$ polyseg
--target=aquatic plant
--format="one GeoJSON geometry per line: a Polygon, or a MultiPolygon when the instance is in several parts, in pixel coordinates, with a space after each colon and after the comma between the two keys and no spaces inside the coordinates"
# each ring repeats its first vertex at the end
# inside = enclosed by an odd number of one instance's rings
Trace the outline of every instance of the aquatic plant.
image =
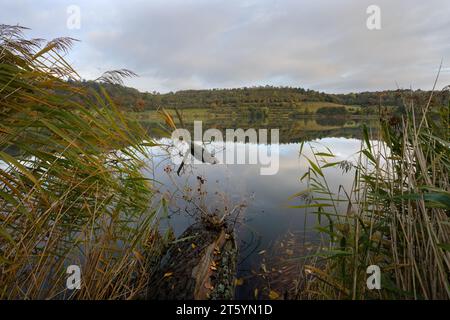
{"type": "MultiPolygon", "coordinates": [[[[27,39],[24,34],[26,27],[0,25],[0,299],[72,298],[83,299],[135,298],[145,286],[148,278],[150,257],[157,255],[159,238],[155,228],[155,219],[159,204],[154,198],[150,183],[141,173],[146,144],[152,144],[151,140],[137,122],[128,118],[100,86],[100,91],[72,85],[80,77],[64,58],[76,40],[69,38],[60,38],[47,42],[41,39],[27,39]],[[78,265],[81,269],[81,290],[68,290],[66,286],[67,265],[78,265]]],[[[115,83],[123,76],[133,75],[125,70],[110,72],[99,78],[98,82],[115,83]]]]}
{"type": "Polygon", "coordinates": [[[302,285],[298,286],[297,297],[305,299],[450,299],[450,293],[450,147],[449,106],[443,106],[438,110],[430,108],[431,96],[427,105],[419,106],[413,102],[405,103],[406,112],[401,118],[381,117],[377,134],[373,134],[364,126],[362,144],[356,162],[351,163],[334,160],[335,156],[330,150],[323,152],[313,149],[313,158],[306,158],[310,167],[303,177],[308,183],[309,189],[294,196],[300,196],[306,192],[311,195],[311,201],[295,207],[308,208],[310,214],[315,214],[319,220],[317,228],[324,237],[323,243],[316,255],[309,257],[300,278],[302,285]],[[338,191],[330,189],[326,176],[326,168],[338,166],[354,175],[354,181],[349,191],[340,186],[338,191]],[[375,264],[381,268],[381,290],[369,290],[366,284],[367,267],[375,264]]]}

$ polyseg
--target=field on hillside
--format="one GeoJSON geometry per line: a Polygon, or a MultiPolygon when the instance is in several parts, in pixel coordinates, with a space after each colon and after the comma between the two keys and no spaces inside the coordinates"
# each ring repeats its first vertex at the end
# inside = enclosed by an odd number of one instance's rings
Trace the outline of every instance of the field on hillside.
{"type": "MultiPolygon", "coordinates": [[[[239,107],[207,108],[191,108],[179,110],[180,113],[185,121],[190,122],[197,120],[215,119],[220,118],[239,117],[243,116],[251,118],[293,118],[305,116],[313,116],[317,115],[317,111],[322,108],[340,108],[344,107],[350,116],[355,116],[360,114],[362,108],[359,106],[346,106],[338,104],[325,102],[298,102],[294,106],[270,108],[264,108],[258,110],[249,104],[245,104],[239,107]]],[[[140,120],[149,121],[154,121],[161,120],[161,114],[156,110],[148,110],[150,111],[136,112],[130,112],[130,114],[140,120]]],[[[168,111],[173,117],[177,118],[175,110],[169,110],[168,111]]]]}

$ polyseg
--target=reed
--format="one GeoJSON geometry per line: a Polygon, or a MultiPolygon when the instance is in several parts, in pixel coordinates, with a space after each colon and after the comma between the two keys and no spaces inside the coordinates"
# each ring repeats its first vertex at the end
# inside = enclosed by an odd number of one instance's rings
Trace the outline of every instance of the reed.
{"type": "MultiPolygon", "coordinates": [[[[137,122],[124,115],[102,88],[100,92],[72,85],[70,80],[81,78],[64,58],[75,40],[70,38],[60,38],[47,42],[40,39],[27,39],[24,27],[0,25],[0,299],[49,299],[53,298],[78,299],[131,299],[137,297],[147,283],[151,258],[158,255],[161,240],[156,230],[156,220],[159,204],[152,191],[151,183],[141,174],[145,156],[145,146],[154,144],[137,122]],[[80,290],[66,290],[66,267],[71,264],[80,265],[82,274],[80,290]]],[[[110,82],[133,74],[125,70],[110,72],[99,78],[97,82],[110,82]]]]}
{"type": "Polygon", "coordinates": [[[318,229],[325,240],[315,256],[307,258],[301,277],[302,285],[298,287],[297,297],[304,299],[450,299],[450,190],[449,186],[450,160],[449,107],[431,108],[429,103],[424,106],[415,106],[413,99],[405,100],[406,113],[401,119],[388,116],[382,116],[375,134],[364,128],[364,138],[356,161],[337,161],[331,150],[320,152],[313,147],[313,157],[306,159],[311,165],[303,177],[308,183],[308,189],[296,195],[304,200],[298,207],[304,207],[318,218],[318,229]],[[343,170],[354,174],[354,181],[350,189],[340,186],[338,191],[330,188],[326,178],[326,168],[340,166],[343,170]],[[368,290],[366,283],[368,265],[378,265],[381,269],[381,290],[368,290]]]}

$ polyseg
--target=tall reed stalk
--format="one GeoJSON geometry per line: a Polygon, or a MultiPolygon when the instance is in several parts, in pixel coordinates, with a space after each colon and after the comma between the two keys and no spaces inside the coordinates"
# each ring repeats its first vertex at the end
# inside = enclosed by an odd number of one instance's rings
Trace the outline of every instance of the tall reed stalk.
{"type": "Polygon", "coordinates": [[[364,128],[364,139],[356,162],[333,161],[334,155],[331,151],[323,152],[314,151],[313,158],[309,158],[310,167],[302,179],[308,180],[308,201],[300,207],[306,207],[319,218],[319,230],[326,240],[323,246],[314,257],[309,258],[302,277],[304,285],[299,289],[298,296],[305,299],[450,299],[450,293],[450,164],[449,107],[431,108],[429,104],[420,108],[409,101],[406,105],[406,113],[400,121],[387,117],[380,120],[378,133],[372,138],[368,129],[364,128]],[[330,189],[325,175],[326,167],[339,167],[354,174],[353,186],[347,191],[341,186],[338,191],[330,189]],[[369,265],[378,265],[381,270],[381,290],[369,290],[365,282],[369,275],[366,271],[369,265]]]}
{"type": "MultiPolygon", "coordinates": [[[[125,116],[104,91],[98,92],[72,85],[70,80],[80,78],[64,58],[75,39],[59,38],[47,43],[40,39],[27,39],[24,35],[25,27],[0,25],[0,299],[74,298],[81,299],[128,299],[136,297],[145,286],[149,274],[148,257],[159,253],[155,219],[159,204],[154,200],[150,182],[141,174],[145,152],[143,141],[151,141],[139,125],[125,116]],[[81,290],[66,289],[67,265],[79,265],[81,269],[81,290]]],[[[123,70],[105,74],[99,81],[112,81],[131,73],[123,70]]]]}

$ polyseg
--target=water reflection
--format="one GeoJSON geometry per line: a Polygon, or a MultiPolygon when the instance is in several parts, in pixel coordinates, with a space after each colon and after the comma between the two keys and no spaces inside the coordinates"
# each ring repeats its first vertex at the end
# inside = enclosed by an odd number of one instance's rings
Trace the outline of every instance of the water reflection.
{"type": "MultiPolygon", "coordinates": [[[[204,130],[214,128],[220,130],[225,137],[225,129],[236,129],[241,128],[245,130],[251,128],[256,130],[263,129],[271,130],[272,129],[279,129],[280,133],[280,143],[294,143],[328,137],[361,138],[361,125],[364,123],[370,126],[375,122],[371,119],[354,117],[350,118],[336,117],[305,117],[297,119],[293,118],[278,117],[272,117],[270,119],[263,119],[256,121],[250,119],[240,118],[235,118],[231,117],[220,118],[194,119],[197,120],[202,120],[204,130]]],[[[158,121],[154,120],[142,120],[143,126],[147,128],[152,137],[162,137],[161,132],[159,129],[158,121]]],[[[192,132],[193,130],[193,121],[185,121],[185,128],[192,132]]]]}
{"type": "MultiPolygon", "coordinates": [[[[157,148],[150,149],[154,156],[153,171],[147,173],[154,179],[162,183],[159,190],[169,201],[169,216],[164,222],[166,227],[171,226],[178,237],[195,220],[187,204],[186,193],[197,196],[196,191],[201,191],[202,195],[197,201],[202,201],[210,208],[222,208],[236,204],[246,204],[246,210],[236,226],[239,249],[238,277],[249,279],[253,271],[260,268],[262,256],[257,253],[268,248],[287,233],[313,229],[317,222],[314,216],[306,214],[305,209],[296,209],[288,208],[288,197],[306,187],[300,178],[308,168],[306,161],[299,157],[300,143],[283,143],[276,145],[248,145],[241,143],[213,146],[226,153],[229,148],[243,149],[247,152],[255,152],[260,148],[278,148],[279,170],[275,175],[265,176],[260,174],[261,164],[218,164],[214,165],[200,164],[188,165],[179,177],[176,173],[176,169],[165,149],[157,148]],[[204,179],[203,190],[198,189],[199,177],[204,179]]],[[[327,147],[331,149],[337,157],[334,161],[345,160],[352,160],[362,144],[359,139],[328,137],[311,141],[318,150],[327,147]]],[[[340,168],[323,169],[332,190],[338,190],[340,185],[347,187],[351,184],[352,175],[343,173],[340,168]]],[[[237,289],[237,298],[252,298],[256,283],[247,281],[237,289]]],[[[305,149],[305,156],[311,156],[311,150],[305,149]]],[[[302,204],[301,199],[297,199],[295,204],[302,204]]],[[[161,143],[168,144],[168,140],[162,139],[161,143]]]]}

